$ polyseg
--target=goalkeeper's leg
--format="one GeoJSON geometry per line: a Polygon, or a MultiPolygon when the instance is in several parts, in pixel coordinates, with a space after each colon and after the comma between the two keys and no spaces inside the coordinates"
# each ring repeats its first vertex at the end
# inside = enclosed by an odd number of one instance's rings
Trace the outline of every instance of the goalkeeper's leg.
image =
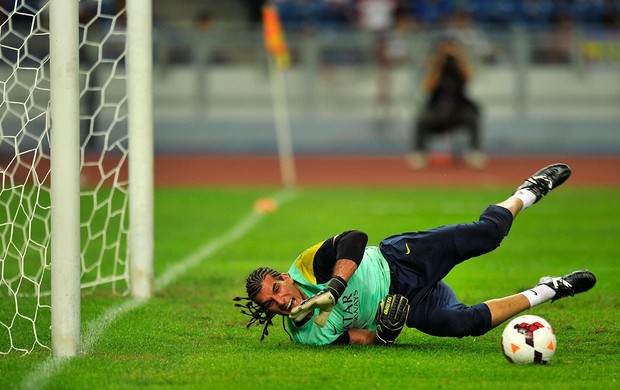
{"type": "Polygon", "coordinates": [[[421,300],[412,305],[407,326],[413,327],[432,336],[451,337],[478,336],[488,332],[492,327],[492,317],[488,306],[483,303],[471,306],[467,306],[459,301],[452,290],[445,282],[441,281],[421,300]]]}
{"type": "Polygon", "coordinates": [[[450,287],[443,281],[429,291],[425,298],[414,304],[411,308],[412,313],[407,324],[431,335],[457,337],[482,335],[514,316],[536,305],[556,299],[560,299],[590,290],[596,283],[596,277],[589,271],[575,271],[563,277],[545,277],[534,287],[518,294],[491,300],[472,306],[468,306],[458,301],[450,287]]]}

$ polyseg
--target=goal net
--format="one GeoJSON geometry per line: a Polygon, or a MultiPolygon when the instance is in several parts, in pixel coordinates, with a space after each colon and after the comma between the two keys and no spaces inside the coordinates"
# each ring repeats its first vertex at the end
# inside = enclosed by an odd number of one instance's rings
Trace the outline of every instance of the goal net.
{"type": "MultiPolygon", "coordinates": [[[[15,352],[28,353],[37,348],[50,348],[51,288],[51,249],[50,152],[50,62],[49,1],[15,0],[0,2],[0,355],[15,352]]],[[[128,235],[129,229],[127,100],[125,63],[126,53],[125,8],[107,6],[116,3],[99,0],[83,0],[79,2],[80,104],[80,167],[81,181],[80,204],[80,230],[81,288],[91,293],[97,287],[122,295],[129,292],[128,235]]]]}

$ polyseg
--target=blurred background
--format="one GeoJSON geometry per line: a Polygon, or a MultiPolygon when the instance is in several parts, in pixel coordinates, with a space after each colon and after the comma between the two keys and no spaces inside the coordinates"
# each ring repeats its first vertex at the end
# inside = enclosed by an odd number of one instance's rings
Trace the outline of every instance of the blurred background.
{"type": "MultiPolygon", "coordinates": [[[[296,154],[406,154],[411,140],[413,123],[424,96],[420,83],[430,49],[443,36],[457,37],[465,45],[474,73],[468,89],[481,108],[483,149],[489,156],[560,153],[617,155],[620,151],[620,1],[587,0],[312,0],[281,0],[271,2],[277,7],[286,35],[293,65],[285,72],[290,125],[296,154]]],[[[174,1],[154,0],[155,79],[155,144],[157,153],[271,154],[276,152],[270,78],[261,25],[261,0],[174,1]]]]}

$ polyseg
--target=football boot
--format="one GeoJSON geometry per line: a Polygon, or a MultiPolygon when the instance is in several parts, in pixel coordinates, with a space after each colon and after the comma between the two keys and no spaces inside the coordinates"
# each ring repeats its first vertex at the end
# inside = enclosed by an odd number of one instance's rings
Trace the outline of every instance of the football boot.
{"type": "Polygon", "coordinates": [[[535,203],[537,202],[551,190],[559,186],[567,180],[571,174],[571,169],[568,165],[561,163],[557,163],[545,167],[540,170],[527,179],[526,179],[524,183],[517,188],[516,192],[520,190],[527,190],[533,193],[536,197],[535,203]]]}
{"type": "Polygon", "coordinates": [[[578,270],[562,277],[543,276],[536,285],[546,285],[553,289],[556,293],[552,300],[553,301],[590,290],[596,284],[596,277],[592,272],[585,270],[578,270]]]}

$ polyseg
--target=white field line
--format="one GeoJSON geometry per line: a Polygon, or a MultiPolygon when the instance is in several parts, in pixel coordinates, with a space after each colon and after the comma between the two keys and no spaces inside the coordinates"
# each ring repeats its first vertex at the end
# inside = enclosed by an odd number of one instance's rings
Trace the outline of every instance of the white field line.
{"type": "MultiPolygon", "coordinates": [[[[159,291],[165,288],[188,271],[202,262],[223,247],[241,238],[251,230],[266,214],[252,212],[247,215],[229,231],[207,243],[191,254],[166,270],[162,275],[155,279],[154,284],[155,291],[159,291]]],[[[103,333],[112,323],[123,315],[148,303],[148,299],[132,298],[108,309],[97,318],[86,324],[82,338],[80,354],[85,355],[91,352],[103,333]]],[[[20,388],[25,389],[42,389],[52,377],[62,371],[72,358],[57,358],[49,357],[37,366],[23,379],[20,388]]],[[[288,189],[279,192],[272,197],[278,205],[282,205],[296,196],[296,191],[288,189]]]]}

